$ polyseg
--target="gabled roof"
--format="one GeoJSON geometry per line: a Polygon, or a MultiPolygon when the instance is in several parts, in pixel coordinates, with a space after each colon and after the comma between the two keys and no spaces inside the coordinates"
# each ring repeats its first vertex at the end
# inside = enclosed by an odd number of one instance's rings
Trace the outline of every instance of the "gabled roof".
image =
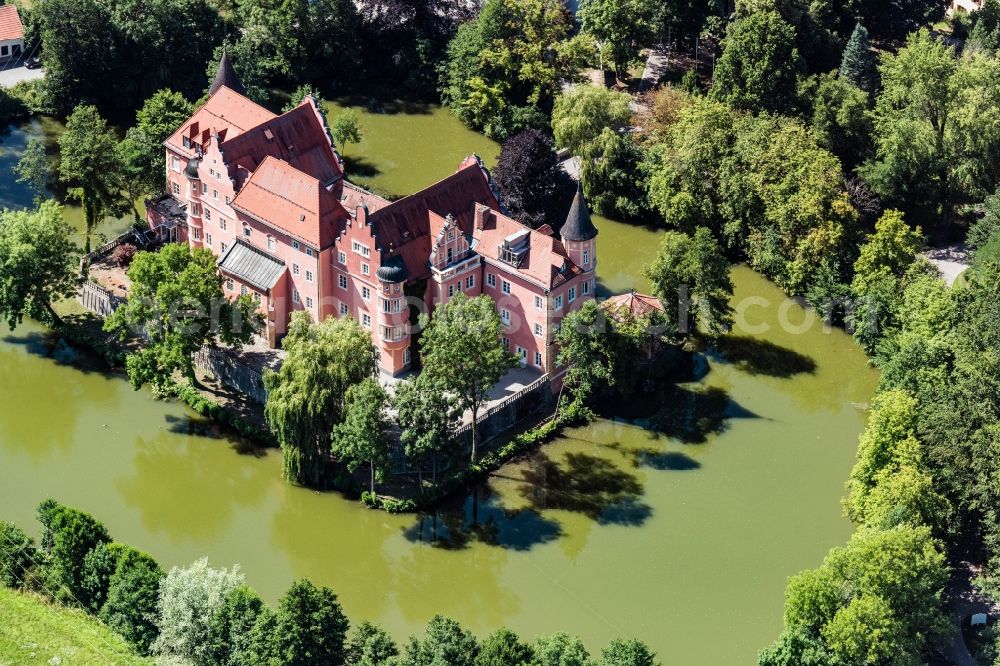
{"type": "Polygon", "coordinates": [[[262,291],[272,289],[286,269],[285,261],[263,250],[237,239],[227,250],[218,261],[219,268],[224,272],[262,291]]]}
{"type": "Polygon", "coordinates": [[[209,95],[213,95],[224,86],[242,95],[246,96],[246,90],[239,78],[232,63],[227,51],[224,50],[214,79],[209,88],[209,95]]]}
{"type": "Polygon", "coordinates": [[[389,201],[350,182],[345,180],[343,184],[342,203],[345,208],[353,213],[360,206],[365,206],[370,214],[389,205],[389,201]]]}
{"type": "Polygon", "coordinates": [[[267,156],[285,161],[296,169],[312,176],[326,186],[342,178],[342,170],[333,150],[330,138],[312,99],[308,97],[303,103],[280,116],[273,116],[234,136],[226,136],[219,148],[232,174],[238,166],[254,172],[267,156]]]}
{"type": "Polygon", "coordinates": [[[332,244],[339,230],[340,222],[346,219],[346,213],[335,196],[314,177],[273,156],[266,156],[244,185],[231,204],[232,208],[314,246],[321,250],[332,244]]]}
{"type": "Polygon", "coordinates": [[[562,243],[557,239],[526,226],[494,210],[485,213],[482,228],[474,227],[471,231],[476,242],[475,251],[493,263],[523,275],[547,288],[553,288],[582,273],[581,269],[570,260],[562,243]],[[500,248],[504,241],[516,237],[523,243],[527,232],[527,250],[516,267],[500,260],[500,248]]]}
{"type": "Polygon", "coordinates": [[[19,40],[23,39],[24,31],[16,6],[12,4],[0,5],[0,40],[19,40]]]}
{"type": "Polygon", "coordinates": [[[665,308],[658,298],[638,293],[633,290],[629,293],[617,295],[609,298],[601,303],[601,307],[605,309],[611,316],[624,309],[636,317],[645,317],[655,312],[665,312],[665,308]]]}
{"type": "Polygon", "coordinates": [[[214,133],[218,133],[221,141],[225,141],[276,117],[274,114],[240,94],[227,87],[222,87],[207,100],[166,142],[174,151],[194,156],[194,151],[183,146],[183,137],[187,136],[196,142],[203,145],[209,141],[214,133]]]}
{"type": "Polygon", "coordinates": [[[467,160],[456,173],[418,192],[395,201],[375,211],[369,210],[368,223],[372,225],[377,245],[384,252],[402,254],[411,279],[429,275],[427,263],[430,252],[431,212],[443,218],[450,214],[455,218],[460,229],[467,233],[471,226],[476,203],[498,209],[499,205],[483,170],[476,161],[467,160]]]}
{"type": "Polygon", "coordinates": [[[577,191],[575,195],[566,221],[560,230],[560,235],[564,240],[573,241],[585,241],[590,240],[597,236],[598,232],[592,221],[582,190],[582,186],[578,183],[577,191]]]}

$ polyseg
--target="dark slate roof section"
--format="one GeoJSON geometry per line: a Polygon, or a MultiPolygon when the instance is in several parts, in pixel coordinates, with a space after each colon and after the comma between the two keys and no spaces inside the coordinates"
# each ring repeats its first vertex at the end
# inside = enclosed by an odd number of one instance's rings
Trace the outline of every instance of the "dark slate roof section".
{"type": "Polygon", "coordinates": [[[395,255],[383,263],[383,264],[376,272],[376,276],[380,281],[388,283],[397,283],[406,282],[408,275],[405,263],[400,255],[395,255]]]}
{"type": "Polygon", "coordinates": [[[224,50],[214,79],[209,89],[209,95],[215,94],[221,87],[225,86],[242,95],[246,96],[246,90],[239,78],[233,66],[227,51],[224,50]]]}
{"type": "Polygon", "coordinates": [[[238,238],[218,261],[219,268],[224,272],[262,291],[267,291],[273,287],[287,268],[283,260],[260,249],[250,245],[238,238]]]}
{"type": "Polygon", "coordinates": [[[599,234],[593,223],[582,191],[582,186],[578,185],[577,191],[575,195],[566,221],[560,230],[560,234],[563,240],[574,241],[585,241],[593,239],[599,234]]]}

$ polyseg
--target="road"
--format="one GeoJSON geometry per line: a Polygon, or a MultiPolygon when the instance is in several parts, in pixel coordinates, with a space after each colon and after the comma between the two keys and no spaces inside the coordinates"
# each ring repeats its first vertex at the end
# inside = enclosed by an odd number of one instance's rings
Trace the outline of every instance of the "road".
{"type": "Polygon", "coordinates": [[[10,88],[22,81],[27,81],[39,79],[44,76],[44,70],[40,68],[31,70],[23,66],[4,68],[0,73],[0,88],[10,88]]]}

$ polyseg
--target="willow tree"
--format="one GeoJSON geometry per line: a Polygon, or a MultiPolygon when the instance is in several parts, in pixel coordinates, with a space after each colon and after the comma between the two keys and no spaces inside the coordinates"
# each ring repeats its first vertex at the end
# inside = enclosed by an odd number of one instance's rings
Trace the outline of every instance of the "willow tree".
{"type": "Polygon", "coordinates": [[[493,301],[487,295],[469,299],[460,292],[447,303],[439,307],[431,319],[423,315],[420,322],[423,327],[421,354],[427,379],[456,397],[460,408],[471,411],[472,421],[471,462],[476,463],[478,431],[478,415],[490,389],[509,370],[517,365],[517,358],[505,349],[501,341],[502,324],[493,301]]]}
{"type": "Polygon", "coordinates": [[[370,335],[353,318],[329,319],[320,324],[314,324],[306,312],[295,312],[283,344],[287,356],[280,370],[265,372],[264,381],[268,394],[264,414],[283,451],[283,477],[294,483],[311,486],[323,485],[327,481],[333,428],[343,420],[345,395],[349,387],[377,374],[377,352],[372,344],[370,335]]]}

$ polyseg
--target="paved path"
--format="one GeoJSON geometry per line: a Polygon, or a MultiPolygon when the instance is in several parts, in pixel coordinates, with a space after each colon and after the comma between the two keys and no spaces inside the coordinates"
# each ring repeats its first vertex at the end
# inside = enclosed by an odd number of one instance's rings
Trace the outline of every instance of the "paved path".
{"type": "Polygon", "coordinates": [[[952,602],[951,611],[956,633],[953,642],[944,651],[950,662],[956,666],[977,666],[963,639],[961,629],[963,620],[975,613],[987,613],[993,622],[1000,611],[996,606],[988,603],[972,586],[971,581],[978,573],[974,566],[968,562],[963,561],[953,565],[952,575],[948,587],[948,593],[952,602]]]}
{"type": "Polygon", "coordinates": [[[946,247],[929,249],[924,255],[941,271],[943,277],[949,286],[953,285],[958,276],[970,265],[970,253],[964,243],[957,243],[946,247]]]}
{"type": "Polygon", "coordinates": [[[44,71],[42,68],[34,69],[28,69],[23,66],[14,67],[12,66],[0,71],[0,88],[10,88],[22,81],[27,81],[39,79],[44,76],[44,71]]]}
{"type": "Polygon", "coordinates": [[[644,92],[653,88],[658,84],[662,76],[666,73],[669,63],[669,55],[666,49],[662,47],[656,47],[650,50],[641,78],[639,86],[639,92],[644,92]]]}

